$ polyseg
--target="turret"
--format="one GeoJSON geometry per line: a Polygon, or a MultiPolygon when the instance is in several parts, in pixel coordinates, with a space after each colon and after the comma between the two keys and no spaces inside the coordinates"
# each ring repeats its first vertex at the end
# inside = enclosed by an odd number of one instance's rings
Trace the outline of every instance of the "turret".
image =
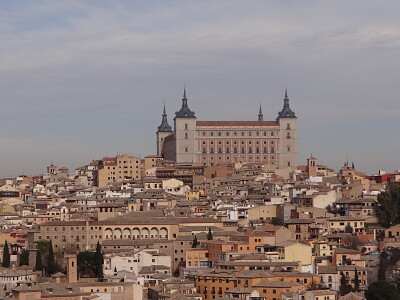
{"type": "Polygon", "coordinates": [[[158,126],[158,131],[156,132],[172,132],[172,127],[168,124],[167,117],[166,108],[164,103],[164,105],[162,117],[162,121],[160,126],[158,126]]]}
{"type": "Polygon", "coordinates": [[[162,117],[162,121],[160,126],[158,126],[158,129],[156,134],[157,138],[157,154],[158,156],[162,156],[164,143],[165,138],[173,132],[172,129],[172,127],[168,124],[167,117],[166,109],[164,103],[164,107],[162,117]]]}

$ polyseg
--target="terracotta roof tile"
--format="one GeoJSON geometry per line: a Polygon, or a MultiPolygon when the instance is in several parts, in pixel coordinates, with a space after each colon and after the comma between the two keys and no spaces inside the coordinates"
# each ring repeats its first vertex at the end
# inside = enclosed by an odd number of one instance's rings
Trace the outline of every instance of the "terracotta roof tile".
{"type": "Polygon", "coordinates": [[[198,121],[196,122],[197,126],[211,126],[232,127],[243,127],[248,126],[259,127],[274,126],[278,126],[278,123],[275,121],[198,121]]]}

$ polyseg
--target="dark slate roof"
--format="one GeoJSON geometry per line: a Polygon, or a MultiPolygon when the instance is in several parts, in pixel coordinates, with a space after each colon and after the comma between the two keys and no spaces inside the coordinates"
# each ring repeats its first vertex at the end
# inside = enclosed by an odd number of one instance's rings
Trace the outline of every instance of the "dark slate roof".
{"type": "Polygon", "coordinates": [[[182,105],[181,109],[177,112],[175,114],[175,118],[196,118],[195,113],[188,108],[187,100],[186,95],[186,91],[184,88],[184,92],[182,100],[182,105]]]}
{"type": "Polygon", "coordinates": [[[294,115],[296,114],[290,109],[289,103],[289,99],[287,94],[287,90],[285,91],[284,106],[280,113],[279,111],[278,118],[298,118],[294,115]]]}
{"type": "Polygon", "coordinates": [[[168,124],[166,111],[165,104],[164,107],[162,118],[162,122],[160,126],[158,126],[158,131],[156,132],[172,132],[172,127],[168,124]]]}

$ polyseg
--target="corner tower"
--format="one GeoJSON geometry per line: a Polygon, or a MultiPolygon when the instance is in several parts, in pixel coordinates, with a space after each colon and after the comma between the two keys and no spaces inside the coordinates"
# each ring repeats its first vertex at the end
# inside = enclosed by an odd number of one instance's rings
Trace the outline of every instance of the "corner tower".
{"type": "Polygon", "coordinates": [[[162,117],[162,121],[160,126],[158,126],[158,129],[156,133],[157,143],[157,154],[158,156],[162,156],[164,143],[165,138],[173,132],[172,127],[168,124],[167,117],[166,109],[164,103],[164,107],[162,117]]]}
{"type": "Polygon", "coordinates": [[[279,113],[277,119],[279,126],[280,143],[279,148],[279,166],[284,167],[288,167],[297,168],[297,118],[294,112],[290,109],[288,94],[286,88],[285,92],[284,103],[283,109],[279,113]]]}
{"type": "Polygon", "coordinates": [[[196,162],[197,158],[196,157],[197,150],[196,137],[196,123],[197,119],[194,112],[189,109],[186,95],[186,91],[184,87],[184,91],[182,101],[182,106],[180,110],[175,113],[174,123],[175,147],[175,162],[196,162]]]}

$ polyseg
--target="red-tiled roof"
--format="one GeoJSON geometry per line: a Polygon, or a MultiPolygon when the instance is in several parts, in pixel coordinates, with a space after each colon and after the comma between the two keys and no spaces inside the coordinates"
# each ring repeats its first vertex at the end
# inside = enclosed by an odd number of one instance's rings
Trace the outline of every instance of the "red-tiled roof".
{"type": "Polygon", "coordinates": [[[278,123],[275,121],[198,121],[196,122],[197,126],[218,126],[225,127],[223,126],[232,127],[239,127],[252,126],[257,127],[274,126],[278,126],[278,123]]]}

